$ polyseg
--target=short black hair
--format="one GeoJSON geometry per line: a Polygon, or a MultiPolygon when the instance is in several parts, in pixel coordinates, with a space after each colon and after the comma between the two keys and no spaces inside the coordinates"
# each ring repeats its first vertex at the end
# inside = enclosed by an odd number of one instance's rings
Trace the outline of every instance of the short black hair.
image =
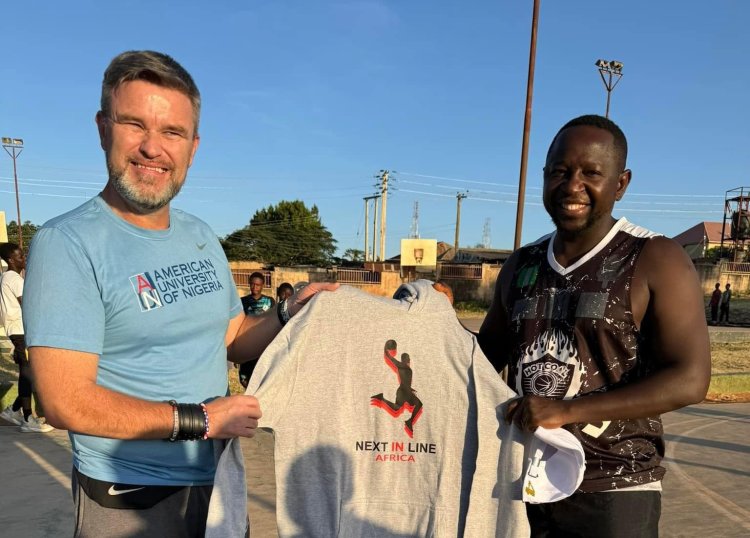
{"type": "Polygon", "coordinates": [[[259,272],[254,272],[250,275],[249,280],[249,282],[252,282],[252,280],[258,278],[262,280],[264,284],[264,288],[265,286],[265,276],[263,273],[259,272]]]}
{"type": "Polygon", "coordinates": [[[282,282],[277,288],[277,295],[280,295],[283,290],[286,289],[290,290],[294,293],[294,288],[291,284],[287,282],[282,282]]]}
{"type": "Polygon", "coordinates": [[[613,135],[615,150],[618,158],[620,159],[621,167],[624,171],[626,167],[628,149],[626,137],[620,127],[611,120],[605,117],[597,115],[583,115],[569,121],[558,131],[549,147],[547,154],[547,160],[551,150],[561,133],[566,129],[579,126],[590,126],[605,130],[613,135]]]}
{"type": "Polygon", "coordinates": [[[7,263],[15,251],[20,248],[18,244],[11,242],[0,244],[0,257],[7,263]]]}

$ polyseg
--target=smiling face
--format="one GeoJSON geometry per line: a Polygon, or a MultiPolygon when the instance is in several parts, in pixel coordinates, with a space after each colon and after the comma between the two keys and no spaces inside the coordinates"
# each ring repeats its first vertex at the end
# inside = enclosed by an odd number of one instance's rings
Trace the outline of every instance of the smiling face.
{"type": "Polygon", "coordinates": [[[100,111],[96,118],[102,147],[105,151],[109,176],[108,187],[132,213],[149,214],[164,208],[178,193],[184,182],[200,140],[195,130],[194,111],[190,100],[184,93],[141,80],[123,83],[113,91],[111,99],[111,114],[107,117],[100,111]]]}
{"type": "Polygon", "coordinates": [[[631,177],[630,170],[623,170],[624,163],[615,148],[613,136],[606,130],[591,126],[574,126],[561,132],[550,148],[544,170],[544,187],[543,198],[545,208],[551,217],[559,233],[569,236],[585,235],[604,236],[613,223],[612,212],[615,202],[623,196],[631,177]]]}

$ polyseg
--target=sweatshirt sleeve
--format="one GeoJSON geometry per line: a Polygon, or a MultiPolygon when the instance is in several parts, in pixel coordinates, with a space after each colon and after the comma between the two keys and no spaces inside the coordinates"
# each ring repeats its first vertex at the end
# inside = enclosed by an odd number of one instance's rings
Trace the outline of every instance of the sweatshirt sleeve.
{"type": "Polygon", "coordinates": [[[479,444],[476,469],[473,479],[464,536],[477,537],[527,537],[530,532],[525,508],[521,498],[523,475],[524,447],[521,432],[514,426],[507,424],[504,419],[505,405],[517,395],[503,381],[483,354],[474,338],[471,375],[476,388],[477,407],[478,411],[477,423],[479,444]]]}
{"type": "MultiPolygon", "coordinates": [[[[266,349],[258,361],[245,394],[254,396],[258,399],[263,415],[259,422],[259,427],[273,431],[281,424],[285,409],[294,392],[297,377],[296,371],[300,350],[304,348],[306,321],[313,304],[311,303],[287,324],[266,349]]],[[[231,440],[219,458],[207,519],[205,538],[222,538],[238,536],[244,536],[248,523],[247,500],[247,486],[244,460],[239,437],[231,440]]]]}

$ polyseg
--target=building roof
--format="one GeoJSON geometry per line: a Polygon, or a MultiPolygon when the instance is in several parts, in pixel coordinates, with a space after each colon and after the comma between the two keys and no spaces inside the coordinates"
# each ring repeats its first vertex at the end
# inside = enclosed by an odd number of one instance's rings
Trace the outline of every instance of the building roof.
{"type": "MultiPolygon", "coordinates": [[[[493,264],[504,263],[513,251],[504,249],[465,248],[460,247],[457,255],[454,248],[451,244],[442,241],[438,241],[436,250],[438,262],[467,263],[484,263],[493,264]]],[[[386,262],[395,263],[400,263],[400,254],[387,259],[386,262]]]]}
{"type": "Polygon", "coordinates": [[[502,249],[470,248],[459,247],[458,254],[452,246],[446,243],[438,242],[438,260],[443,262],[464,263],[489,263],[491,264],[504,263],[512,253],[512,250],[502,249]]]}
{"type": "MultiPolygon", "coordinates": [[[[722,222],[717,222],[705,221],[697,224],[677,235],[672,238],[683,247],[684,246],[707,243],[719,244],[722,240],[722,229],[724,225],[722,222]]],[[[730,231],[730,226],[727,224],[724,237],[725,240],[731,240],[730,231]]]]}

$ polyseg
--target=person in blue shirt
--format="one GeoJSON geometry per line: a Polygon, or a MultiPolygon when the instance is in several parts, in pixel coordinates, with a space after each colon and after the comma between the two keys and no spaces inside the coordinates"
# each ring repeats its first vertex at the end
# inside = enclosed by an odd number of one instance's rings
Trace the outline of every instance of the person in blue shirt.
{"type": "Polygon", "coordinates": [[[283,325],[316,293],[336,286],[315,283],[261,316],[245,315],[223,251],[215,233],[202,220],[169,205],[183,185],[199,145],[200,92],[189,73],[169,55],[151,51],[127,51],[115,57],[105,71],[96,123],[108,170],[108,180],[101,193],[79,207],[44,224],[31,243],[24,298],[24,321],[33,377],[50,425],[71,432],[76,536],[136,535],[143,536],[203,536],[217,459],[228,437],[253,437],[261,412],[257,399],[248,395],[229,395],[226,361],[240,362],[258,358],[283,325]]]}

